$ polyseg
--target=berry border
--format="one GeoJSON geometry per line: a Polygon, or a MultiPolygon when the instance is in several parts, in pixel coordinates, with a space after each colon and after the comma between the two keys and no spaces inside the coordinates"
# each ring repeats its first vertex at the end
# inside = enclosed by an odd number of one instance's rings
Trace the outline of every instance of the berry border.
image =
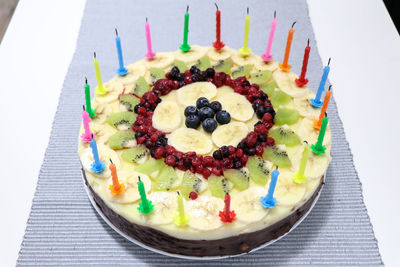
{"type": "Polygon", "coordinates": [[[275,145],[274,139],[268,136],[269,129],[274,125],[273,121],[275,113],[267,94],[262,91],[257,84],[251,84],[244,76],[234,79],[229,75],[223,72],[216,72],[212,67],[202,72],[193,65],[190,69],[181,74],[178,68],[174,67],[171,71],[166,74],[166,78],[157,80],[152,86],[151,91],[145,93],[140,99],[140,104],[135,106],[134,112],[138,114],[135,122],[132,127],[138,144],[142,144],[148,148],[152,157],[156,159],[165,158],[164,162],[168,165],[179,169],[185,171],[189,170],[194,173],[199,173],[206,179],[211,175],[222,176],[224,170],[231,169],[239,169],[245,166],[249,156],[257,155],[262,156],[265,147],[275,145]],[[251,104],[257,116],[261,120],[254,125],[254,129],[239,143],[237,147],[231,146],[223,146],[213,152],[213,156],[204,156],[198,155],[194,152],[190,152],[184,153],[176,150],[174,147],[167,144],[166,133],[158,130],[152,126],[152,119],[153,113],[156,107],[161,101],[160,97],[189,84],[203,81],[211,82],[218,88],[224,85],[229,86],[234,89],[234,92],[244,95],[251,104]]]}

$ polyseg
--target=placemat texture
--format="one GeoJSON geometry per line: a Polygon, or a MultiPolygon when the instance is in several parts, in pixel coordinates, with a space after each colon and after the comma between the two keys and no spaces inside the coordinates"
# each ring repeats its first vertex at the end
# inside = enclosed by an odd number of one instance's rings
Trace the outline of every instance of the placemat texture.
{"type": "MultiPolygon", "coordinates": [[[[363,199],[361,185],[354,167],[352,157],[333,98],[328,110],[332,132],[332,152],[333,160],[327,172],[326,183],[319,200],[310,214],[292,233],[270,246],[249,255],[216,261],[187,261],[163,256],[138,247],[117,234],[101,219],[91,205],[85,192],[77,152],[78,133],[81,121],[81,112],[84,101],[83,79],[86,75],[90,84],[95,87],[94,71],[92,63],[93,51],[97,51],[104,82],[113,77],[118,66],[113,30],[117,26],[121,39],[126,63],[132,63],[143,58],[145,47],[144,22],[147,16],[151,24],[153,47],[156,51],[175,51],[182,40],[184,13],[188,3],[190,7],[190,23],[189,44],[210,45],[215,39],[215,10],[214,1],[151,0],[143,1],[122,0],[118,1],[102,1],[88,0],[85,10],[75,53],[67,74],[61,94],[48,147],[40,173],[31,211],[17,264],[19,266],[172,266],[267,266],[308,265],[351,266],[360,265],[364,266],[383,265],[363,199]]],[[[282,61],[288,31],[293,21],[297,21],[290,59],[293,71],[299,73],[307,38],[310,38],[311,51],[308,74],[311,89],[316,90],[322,74],[322,64],[317,49],[306,1],[250,0],[246,1],[217,1],[222,14],[222,40],[231,47],[238,48],[242,46],[246,7],[250,8],[251,19],[249,45],[256,54],[262,54],[265,49],[273,13],[277,11],[278,24],[272,51],[277,61],[282,61]]],[[[331,62],[332,72],[336,71],[334,57],[331,62]]],[[[324,66],[328,59],[323,58],[324,66]]]]}

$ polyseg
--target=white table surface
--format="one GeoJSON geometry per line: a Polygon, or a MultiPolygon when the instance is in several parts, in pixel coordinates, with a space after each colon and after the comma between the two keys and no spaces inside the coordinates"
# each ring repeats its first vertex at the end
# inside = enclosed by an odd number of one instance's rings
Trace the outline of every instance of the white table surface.
{"type": "MultiPolygon", "coordinates": [[[[332,57],[332,70],[329,77],[335,89],[334,93],[340,115],[343,121],[346,135],[353,153],[356,168],[363,186],[364,198],[384,263],[388,266],[400,265],[399,253],[400,249],[400,214],[397,206],[400,202],[400,183],[399,158],[400,144],[398,140],[400,128],[400,121],[398,113],[400,92],[400,82],[398,78],[400,67],[400,38],[381,0],[326,1],[316,0],[308,0],[311,19],[313,24],[320,53],[322,58],[332,57]]],[[[58,103],[58,99],[66,73],[74,51],[85,1],[20,0],[0,48],[0,74],[1,86],[0,123],[1,127],[0,136],[0,168],[1,172],[0,213],[0,266],[14,266],[17,258],[30,210],[39,172],[51,130],[51,126],[58,103]]]]}

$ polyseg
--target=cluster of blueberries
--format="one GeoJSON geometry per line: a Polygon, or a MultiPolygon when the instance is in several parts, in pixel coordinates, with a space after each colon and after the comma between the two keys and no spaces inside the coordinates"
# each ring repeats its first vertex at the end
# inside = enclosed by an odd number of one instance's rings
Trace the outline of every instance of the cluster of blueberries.
{"type": "Polygon", "coordinates": [[[222,109],[221,103],[217,101],[209,102],[207,98],[203,97],[199,97],[196,102],[196,106],[190,106],[186,107],[184,113],[186,117],[185,123],[186,127],[196,129],[202,124],[203,129],[207,132],[212,133],[218,126],[217,122],[220,124],[226,124],[230,122],[231,118],[230,114],[226,111],[222,109]]]}

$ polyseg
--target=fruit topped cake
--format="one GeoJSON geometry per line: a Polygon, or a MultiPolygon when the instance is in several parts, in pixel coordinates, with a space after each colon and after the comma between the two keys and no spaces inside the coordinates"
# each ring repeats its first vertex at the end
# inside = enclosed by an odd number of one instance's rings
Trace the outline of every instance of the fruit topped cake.
{"type": "Polygon", "coordinates": [[[236,255],[250,251],[285,234],[308,212],[321,189],[325,172],[331,159],[330,154],[331,137],[327,119],[320,115],[322,109],[313,107],[310,102],[316,95],[306,86],[299,87],[296,83],[297,75],[289,71],[282,71],[276,61],[266,62],[254,54],[243,56],[237,51],[226,46],[219,50],[193,45],[188,52],[157,53],[153,59],[145,59],[127,66],[128,71],[124,76],[118,75],[97,89],[96,94],[83,113],[84,121],[79,140],[79,154],[87,187],[98,208],[109,222],[126,236],[145,246],[167,253],[189,256],[215,256],[236,255]],[[325,135],[321,137],[319,128],[323,128],[325,135]]]}

